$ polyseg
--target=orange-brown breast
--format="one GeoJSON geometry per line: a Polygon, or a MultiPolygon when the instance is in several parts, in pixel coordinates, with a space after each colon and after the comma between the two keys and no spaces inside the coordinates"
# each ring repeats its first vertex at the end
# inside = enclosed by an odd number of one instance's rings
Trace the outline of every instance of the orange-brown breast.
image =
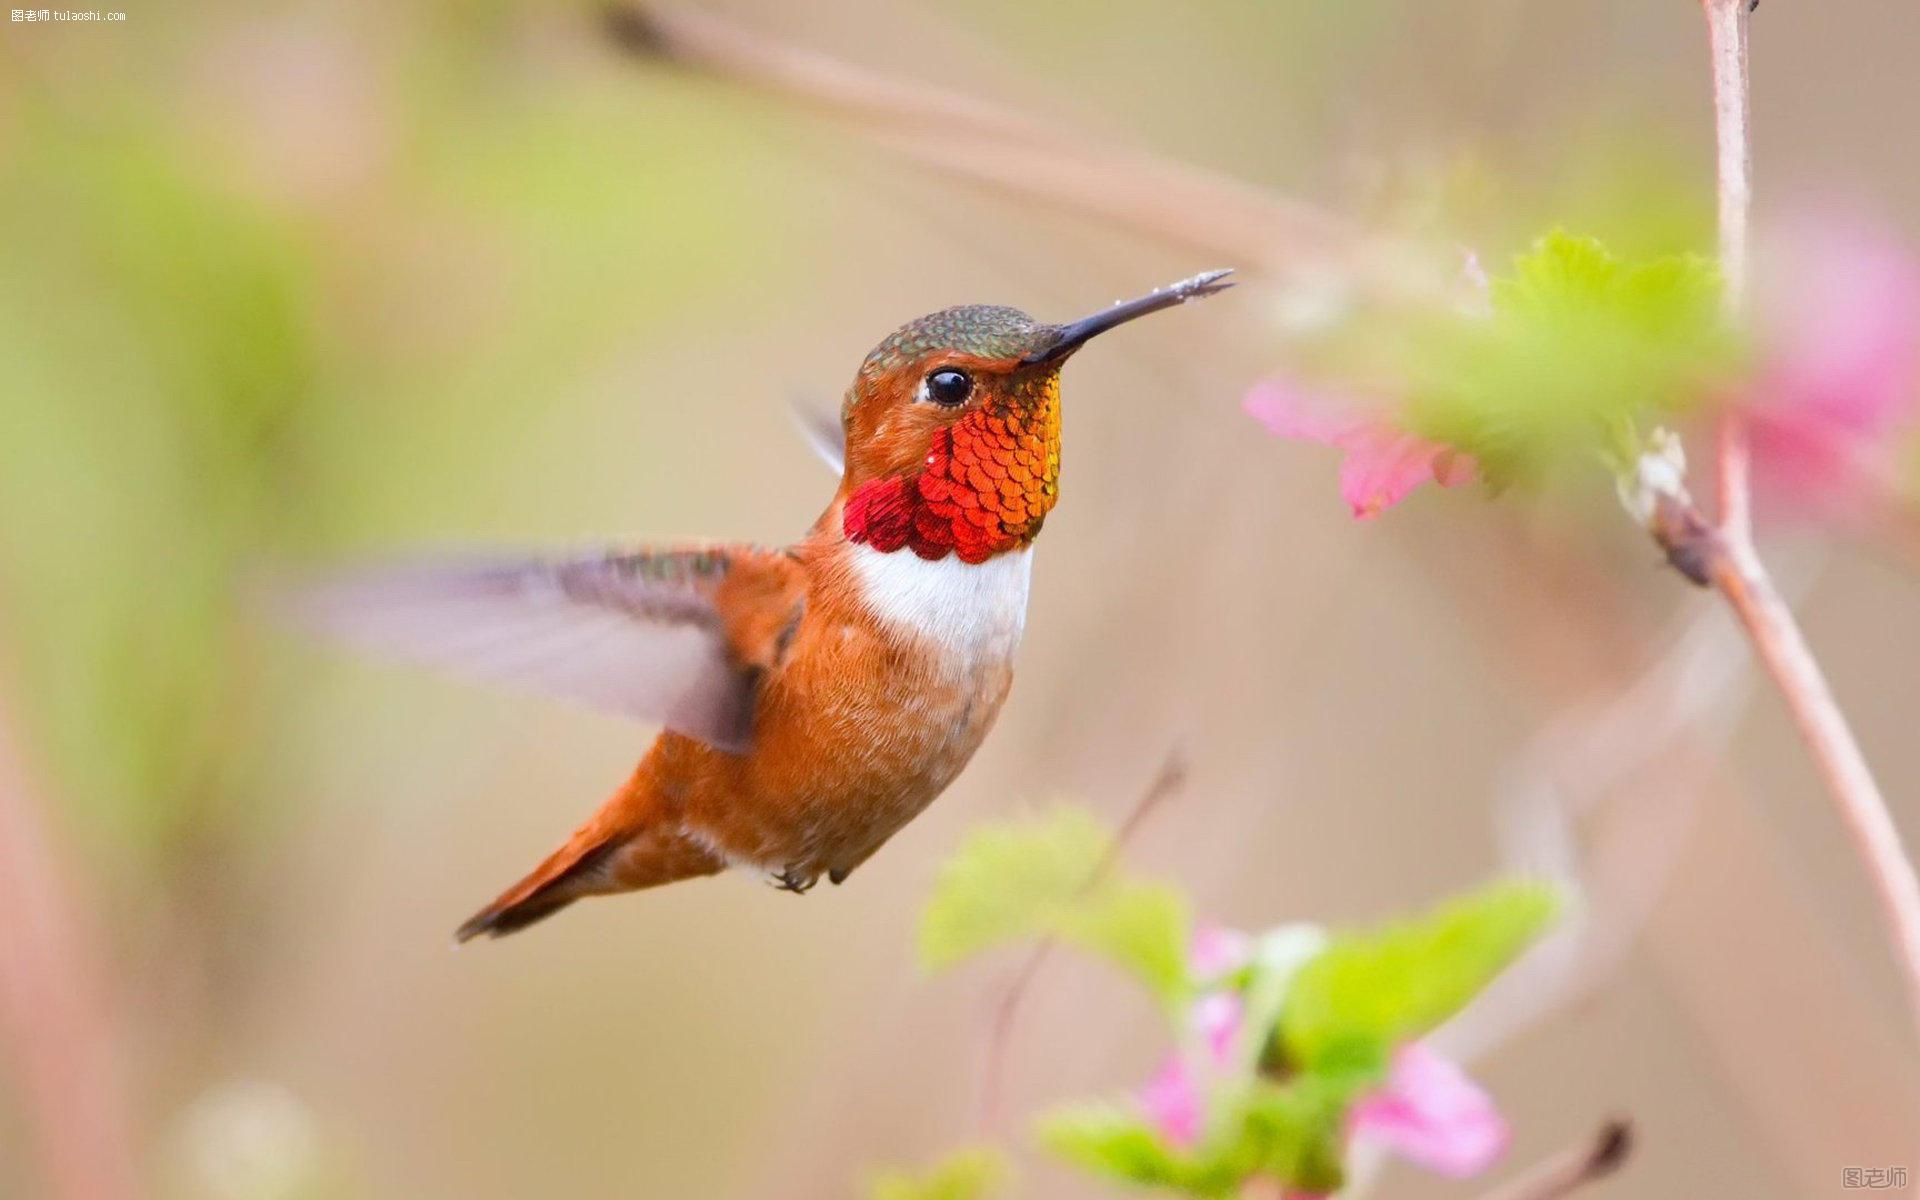
{"type": "Polygon", "coordinates": [[[953,557],[935,561],[848,543],[839,536],[837,512],[829,512],[814,536],[795,549],[808,583],[805,610],[780,661],[762,679],[751,752],[738,758],[672,733],[663,734],[640,769],[649,784],[651,819],[675,825],[731,862],[805,877],[850,871],[933,800],[957,775],[990,729],[1012,682],[1012,656],[1024,622],[1029,552],[1023,549],[974,565],[953,557]]]}

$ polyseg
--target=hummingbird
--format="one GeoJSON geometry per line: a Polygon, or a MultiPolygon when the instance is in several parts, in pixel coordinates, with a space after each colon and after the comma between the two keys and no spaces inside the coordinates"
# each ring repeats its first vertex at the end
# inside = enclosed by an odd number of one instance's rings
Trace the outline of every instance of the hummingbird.
{"type": "Polygon", "coordinates": [[[1062,365],[1092,338],[1124,323],[1230,287],[1224,269],[1194,276],[1066,324],[1044,324],[1011,307],[972,305],[945,309],[904,324],[865,356],[840,410],[840,486],[803,538],[785,547],[698,542],[616,546],[585,554],[422,563],[380,568],[322,585],[307,596],[307,614],[332,633],[395,656],[524,685],[662,725],[632,774],[562,845],[458,928],[455,941],[514,933],[586,897],[629,892],[742,867],[793,893],[807,893],[823,875],[837,886],[955,780],[988,733],[1008,693],[1027,609],[1033,545],[1059,494],[1062,365]]]}

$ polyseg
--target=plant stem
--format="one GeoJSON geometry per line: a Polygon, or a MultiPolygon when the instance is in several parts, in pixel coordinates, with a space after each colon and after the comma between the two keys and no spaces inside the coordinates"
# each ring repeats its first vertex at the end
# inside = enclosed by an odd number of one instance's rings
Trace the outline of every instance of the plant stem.
{"type": "Polygon", "coordinates": [[[1790,610],[1748,546],[1730,542],[1714,566],[1712,578],[1745,629],[1763,665],[1783,697],[1868,872],[1901,963],[1916,1031],[1920,1034],[1920,882],[1890,812],[1860,748],[1790,610]]]}
{"type": "Polygon", "coordinates": [[[1486,1196],[1482,1200],[1559,1200],[1615,1172],[1624,1164],[1632,1149],[1632,1129],[1626,1120],[1613,1120],[1604,1125],[1594,1138],[1570,1149],[1537,1166],[1521,1179],[1486,1196]]]}
{"type": "MultiPolygon", "coordinates": [[[[1865,757],[1791,611],[1777,591],[1754,546],[1751,521],[1748,441],[1741,416],[1732,413],[1722,419],[1716,442],[1718,508],[1717,551],[1710,557],[1709,579],[1732,608],[1786,704],[1869,874],[1903,969],[1916,1032],[1920,1034],[1920,881],[1865,757]]],[[[1746,307],[1749,248],[1748,229],[1752,198],[1747,0],[1703,0],[1711,46],[1718,152],[1719,242],[1728,308],[1737,315],[1746,307]]]]}
{"type": "Polygon", "coordinates": [[[1716,120],[1718,209],[1720,264],[1730,304],[1738,307],[1744,304],[1747,291],[1749,225],[1752,197],[1752,171],[1748,36],[1748,5],[1742,0],[1703,0],[1708,23],[1716,120]]]}
{"type": "Polygon", "coordinates": [[[1221,259],[1249,271],[1315,279],[1331,274],[1385,300],[1422,303],[1458,301],[1457,263],[1452,255],[1367,228],[1326,207],[1270,193],[1233,177],[1111,144],[1060,124],[926,82],[925,73],[886,73],[795,46],[704,11],[642,0],[608,0],[604,26],[614,45],[640,61],[671,65],[724,81],[844,123],[885,148],[927,169],[1221,259]]]}
{"type": "MultiPolygon", "coordinates": [[[[1726,306],[1735,319],[1742,315],[1747,304],[1750,215],[1753,195],[1748,37],[1748,7],[1744,0],[1703,0],[1709,35],[1716,129],[1718,246],[1726,306]]],[[[1717,509],[1723,533],[1742,538],[1751,537],[1749,452],[1744,422],[1736,413],[1722,418],[1717,433],[1717,509]]]]}
{"type": "MultiPolygon", "coordinates": [[[[1005,1069],[1016,1017],[1022,1002],[1054,949],[1055,939],[1045,938],[1033,947],[992,1012],[982,1063],[978,1128],[983,1136],[995,1134],[1000,1126],[1005,1069]]],[[[1084,887],[1090,889],[1106,877],[1147,816],[1184,786],[1187,770],[1185,757],[1178,747],[1170,751],[1150,784],[1138,798],[1116,832],[1108,852],[1095,867],[1084,887]]]]}

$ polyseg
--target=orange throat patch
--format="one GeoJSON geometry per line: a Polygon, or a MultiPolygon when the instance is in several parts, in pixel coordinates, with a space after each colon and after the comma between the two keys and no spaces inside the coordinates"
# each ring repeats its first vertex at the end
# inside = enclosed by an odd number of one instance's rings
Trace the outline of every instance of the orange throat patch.
{"type": "Polygon", "coordinates": [[[888,553],[907,547],[924,559],[937,560],[952,552],[965,562],[980,563],[999,553],[1024,547],[1033,540],[1056,501],[1060,440],[1060,414],[1057,375],[1039,385],[1043,393],[1027,402],[976,409],[935,434],[920,470],[865,481],[850,495],[843,510],[843,528],[848,539],[888,553]]]}

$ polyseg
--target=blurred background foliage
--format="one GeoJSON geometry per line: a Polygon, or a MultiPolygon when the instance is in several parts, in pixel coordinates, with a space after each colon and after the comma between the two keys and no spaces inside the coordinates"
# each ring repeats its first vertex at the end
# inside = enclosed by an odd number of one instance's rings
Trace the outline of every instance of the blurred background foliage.
{"type": "Polygon", "coordinates": [[[364,541],[436,527],[435,496],[460,512],[494,473],[471,465],[419,479],[391,468],[452,434],[468,449],[510,457],[526,434],[636,329],[702,294],[720,295],[785,273],[762,228],[744,221],[732,198],[755,185],[751,151],[707,105],[664,83],[651,105],[614,79],[547,72],[500,87],[524,30],[505,13],[418,12],[400,33],[434,48],[364,60],[348,31],[282,15],[235,26],[230,12],[180,13],[202,30],[170,29],[172,74],[214,73],[171,94],[24,74],[11,89],[3,214],[16,231],[3,252],[8,420],[3,528],[16,638],[69,794],[98,835],[135,857],[163,856],[196,830],[248,816],[228,810],[261,732],[258,657],[235,610],[243,577],[299,539],[364,541]],[[310,90],[297,113],[235,112],[205,91],[228,85],[235,106],[278,84],[310,90]],[[405,495],[356,495],[362,476],[392,474],[405,495]],[[309,127],[275,128],[279,115],[304,116],[309,127]],[[358,118],[373,128],[326,128],[358,118]]]}
{"type": "MultiPolygon", "coordinates": [[[[1250,437],[1238,395],[1282,359],[1302,296],[1260,286],[1074,367],[1066,474],[1013,706],[968,777],[853,887],[796,904],[734,881],[571,912],[536,938],[449,959],[441,941],[454,918],[545,849],[626,769],[642,738],[618,723],[317,654],[275,632],[258,601],[289,570],[414,544],[690,534],[780,540],[808,523],[830,486],[785,424],[786,399],[831,403],[867,347],[903,319],[953,302],[1004,301],[1053,317],[1215,264],[909,169],[763,99],[608,52],[591,9],[568,3],[177,3],[131,5],[125,25],[0,27],[0,676],[104,927],[156,1189],[186,1197],[849,1194],[867,1161],[927,1161],[964,1132],[981,996],[913,976],[911,922],[936,865],[970,821],[1069,788],[1114,813],[1171,740],[1196,739],[1197,783],[1141,850],[1209,906],[1264,926],[1299,911],[1370,919],[1482,876],[1493,861],[1486,797],[1541,713],[1529,679],[1575,676],[1608,652],[1533,641],[1501,597],[1568,584],[1501,553],[1528,519],[1432,514],[1458,497],[1427,499],[1387,536],[1347,528],[1319,456],[1250,437]]],[[[1474,245],[1495,265],[1554,224],[1597,236],[1626,259],[1709,249],[1708,120],[1696,6],[1657,0],[1602,6],[1245,0],[779,4],[740,0],[724,10],[779,37],[1030,109],[1094,138],[1161,151],[1394,228],[1474,245]]],[[[1682,984],[1641,961],[1595,1005],[1487,1074],[1527,1117],[1518,1154],[1548,1150],[1600,1105],[1685,1131],[1649,1150],[1641,1195],[1801,1196],[1821,1164],[1874,1163],[1880,1131],[1914,1113],[1912,1089],[1857,1087],[1856,1143],[1753,1141],[1777,1111],[1713,1075],[1727,1044],[1695,1026],[1682,984]]],[[[1769,183],[1861,189],[1911,231],[1920,226],[1920,170],[1883,140],[1919,23],[1904,0],[1857,0],[1845,13],[1767,6],[1758,112],[1769,183]]],[[[1712,897],[1681,895],[1672,930],[1767,937],[1812,978],[1843,955],[1846,1039],[1775,1059],[1772,1094],[1874,1057],[1892,1003],[1838,837],[1804,816],[1805,773],[1770,711],[1742,726],[1760,809],[1809,855],[1804,873],[1714,879],[1747,907],[1710,921],[1712,897]],[[1762,901],[1812,890],[1840,938],[1792,940],[1762,901]]],[[[1872,553],[1847,553],[1809,614],[1897,797],[1920,786],[1905,728],[1920,672],[1886,673],[1887,646],[1916,645],[1912,586],[1872,553]]],[[[1151,1006],[1090,1005],[1101,979],[1066,970],[1035,1009],[1016,1101],[1027,1106],[1139,1076],[1151,1006]]],[[[1592,536],[1628,627],[1651,638],[1681,601],[1629,529],[1592,536]]],[[[0,1196],[36,1194],[21,1118],[0,1086],[0,1196]]]]}

